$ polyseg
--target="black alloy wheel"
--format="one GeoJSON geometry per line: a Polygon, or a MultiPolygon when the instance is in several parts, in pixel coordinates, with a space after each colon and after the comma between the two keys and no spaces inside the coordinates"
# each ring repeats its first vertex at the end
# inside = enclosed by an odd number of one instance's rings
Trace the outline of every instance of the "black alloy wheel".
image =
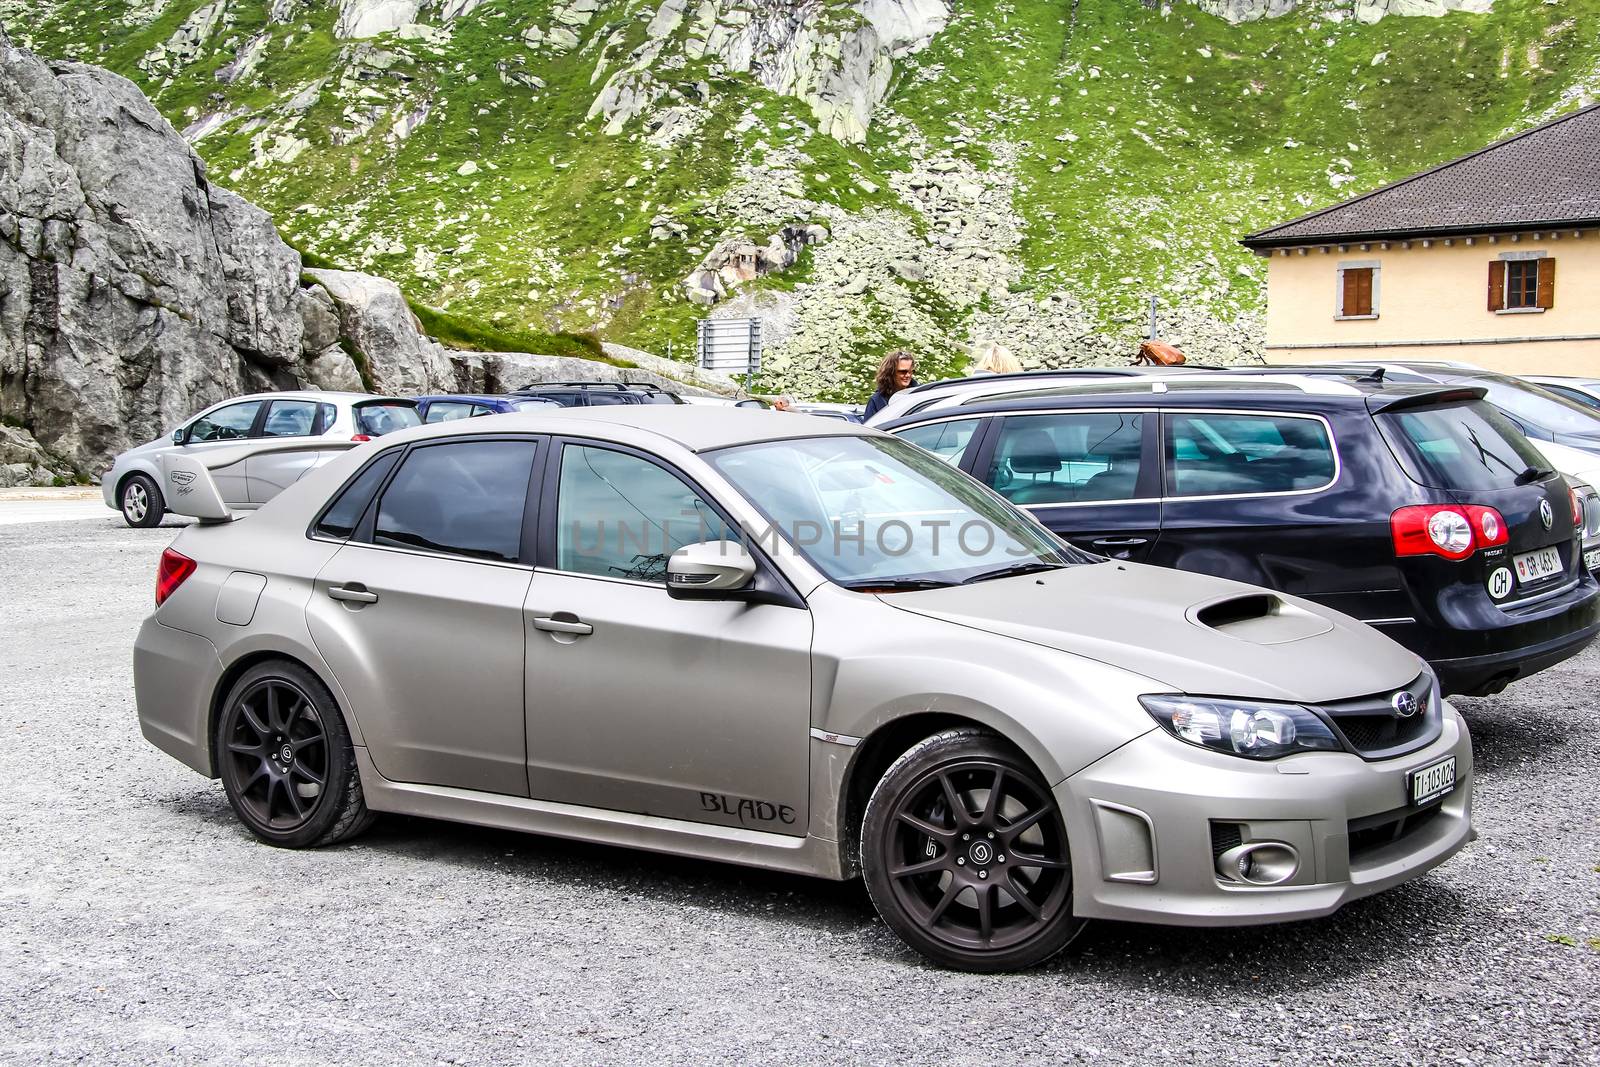
{"type": "Polygon", "coordinates": [[[165,507],[163,496],[153,479],[143,474],[134,474],[122,484],[118,500],[119,508],[127,525],[134,528],[151,528],[160,525],[164,517],[165,507]]]}
{"type": "Polygon", "coordinates": [[[216,761],[229,801],[241,821],[262,840],[285,847],[303,847],[331,843],[359,832],[372,822],[362,796],[349,734],[326,687],[304,667],[289,662],[269,662],[250,668],[232,688],[223,709],[216,735],[216,761]]]}
{"type": "Polygon", "coordinates": [[[1040,963],[1065,947],[1084,925],[1071,913],[1071,864],[1064,824],[1051,792],[1028,761],[996,735],[965,728],[940,734],[917,745],[889,768],[869,802],[863,828],[862,859],[868,889],[881,915],[915,949],[943,965],[974,971],[1014,970],[1040,963]]]}

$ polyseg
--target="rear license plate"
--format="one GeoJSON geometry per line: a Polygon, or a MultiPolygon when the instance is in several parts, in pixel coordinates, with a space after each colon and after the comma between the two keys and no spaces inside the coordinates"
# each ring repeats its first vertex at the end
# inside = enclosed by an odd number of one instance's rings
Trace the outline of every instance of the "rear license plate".
{"type": "Polygon", "coordinates": [[[1456,756],[1450,756],[1440,761],[1410,773],[1408,779],[1411,802],[1413,806],[1423,806],[1445,795],[1454,789],[1456,778],[1456,756]]]}
{"type": "Polygon", "coordinates": [[[1590,571],[1600,571],[1600,549],[1592,549],[1584,552],[1584,560],[1585,568],[1590,571]]]}
{"type": "Polygon", "coordinates": [[[1525,584],[1538,581],[1561,572],[1562,568],[1559,551],[1554,546],[1534,552],[1513,557],[1514,568],[1519,582],[1525,584]]]}

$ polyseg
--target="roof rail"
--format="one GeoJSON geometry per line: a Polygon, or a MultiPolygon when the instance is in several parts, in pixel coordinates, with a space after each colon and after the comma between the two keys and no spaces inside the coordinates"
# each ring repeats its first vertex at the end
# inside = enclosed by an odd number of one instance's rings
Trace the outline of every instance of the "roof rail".
{"type": "Polygon", "coordinates": [[[530,383],[514,392],[520,393],[552,388],[603,389],[613,389],[619,391],[639,390],[650,392],[665,392],[662,387],[653,383],[644,382],[584,381],[551,381],[530,383]]]}

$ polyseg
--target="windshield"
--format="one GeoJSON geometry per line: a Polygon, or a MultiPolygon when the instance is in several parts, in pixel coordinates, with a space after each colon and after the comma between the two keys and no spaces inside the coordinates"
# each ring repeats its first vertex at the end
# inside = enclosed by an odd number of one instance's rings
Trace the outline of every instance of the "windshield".
{"type": "Polygon", "coordinates": [[[1095,560],[1060,541],[1031,519],[963,473],[917,447],[893,438],[841,436],[786,440],[724,449],[708,455],[709,461],[764,514],[773,526],[832,581],[856,589],[886,589],[947,585],[1095,560]]]}
{"type": "Polygon", "coordinates": [[[1482,385],[1486,390],[1490,402],[1511,416],[1535,428],[1550,432],[1600,436],[1600,417],[1592,410],[1538,386],[1496,378],[1485,377],[1471,380],[1471,384],[1482,385]]]}
{"type": "Polygon", "coordinates": [[[355,420],[359,433],[374,437],[421,425],[421,418],[414,403],[407,401],[366,403],[359,405],[354,409],[355,420]]]}

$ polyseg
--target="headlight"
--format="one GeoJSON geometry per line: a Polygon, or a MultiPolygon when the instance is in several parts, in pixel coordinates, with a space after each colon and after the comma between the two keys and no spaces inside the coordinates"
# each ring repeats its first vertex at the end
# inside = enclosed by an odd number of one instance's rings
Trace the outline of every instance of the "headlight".
{"type": "Polygon", "coordinates": [[[1158,723],[1179,739],[1201,747],[1253,759],[1270,759],[1300,751],[1339,751],[1343,748],[1324,721],[1301,705],[1164,695],[1139,697],[1142,704],[1158,723]]]}

